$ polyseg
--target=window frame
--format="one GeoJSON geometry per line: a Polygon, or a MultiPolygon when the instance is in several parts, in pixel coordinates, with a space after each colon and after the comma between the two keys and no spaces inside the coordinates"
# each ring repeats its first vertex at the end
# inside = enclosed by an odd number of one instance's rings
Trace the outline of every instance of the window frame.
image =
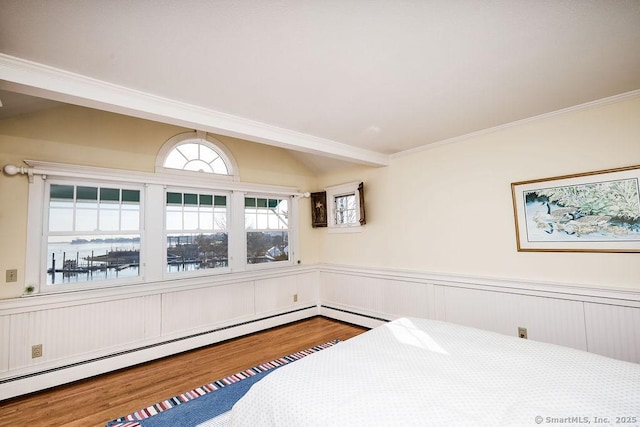
{"type": "Polygon", "coordinates": [[[178,134],[172,137],[163,144],[156,158],[156,162],[155,169],[156,173],[180,176],[208,176],[213,179],[239,181],[238,167],[234,158],[226,146],[220,141],[207,133],[200,131],[193,131],[178,134]],[[172,151],[178,147],[189,142],[196,142],[206,146],[216,152],[224,162],[227,167],[228,175],[171,168],[164,167],[165,161],[172,151]]]}
{"type": "Polygon", "coordinates": [[[363,182],[357,181],[325,188],[327,200],[327,228],[329,233],[347,233],[362,232],[362,227],[365,223],[364,212],[364,201],[362,195],[363,182]],[[356,209],[355,208],[356,220],[354,223],[337,223],[336,200],[338,198],[352,195],[355,197],[355,201],[356,209]]]}
{"type": "MultiPolygon", "coordinates": [[[[164,212],[163,219],[163,256],[164,272],[163,277],[168,280],[179,278],[209,276],[219,274],[225,274],[231,272],[231,249],[228,247],[231,246],[230,238],[231,230],[230,226],[231,220],[231,211],[230,207],[232,199],[232,192],[213,189],[198,189],[190,187],[168,185],[164,187],[163,196],[163,206],[164,212]],[[178,192],[184,194],[190,194],[195,193],[199,195],[209,195],[213,196],[215,201],[215,196],[226,196],[226,218],[227,224],[226,229],[228,246],[227,247],[227,255],[228,261],[226,267],[208,268],[200,270],[172,272],[168,271],[168,265],[167,254],[168,252],[167,239],[169,232],[166,222],[168,201],[167,203],[167,194],[171,192],[178,192]]],[[[187,233],[193,230],[183,230],[183,233],[187,233]]],[[[196,233],[197,229],[192,231],[196,233]]]]}
{"type": "Polygon", "coordinates": [[[30,256],[25,258],[25,286],[33,286],[36,290],[30,295],[86,291],[142,284],[157,284],[168,283],[190,285],[206,281],[212,276],[291,266],[297,263],[298,243],[300,228],[297,214],[299,201],[303,195],[297,188],[262,184],[243,183],[206,174],[172,174],[154,173],[29,160],[24,160],[28,167],[29,184],[26,252],[30,256]],[[140,195],[141,211],[140,274],[134,279],[103,280],[51,286],[46,285],[46,258],[47,244],[43,237],[44,228],[48,223],[47,181],[55,182],[64,181],[73,185],[88,183],[111,186],[144,188],[140,195]],[[189,192],[215,193],[229,195],[227,202],[227,220],[229,267],[205,269],[202,274],[171,274],[167,276],[166,263],[165,208],[166,188],[184,189],[189,192]],[[289,261],[250,265],[246,263],[246,236],[244,222],[244,194],[255,194],[270,198],[289,198],[289,261]]]}
{"type": "MultiPolygon", "coordinates": [[[[242,200],[243,209],[242,214],[243,219],[242,226],[244,233],[244,263],[247,270],[265,269],[282,267],[294,265],[294,257],[297,253],[297,244],[298,230],[292,231],[292,218],[297,218],[297,211],[294,207],[296,204],[293,196],[288,196],[272,194],[261,192],[263,193],[247,193],[243,195],[242,200]],[[288,227],[286,230],[288,234],[288,243],[289,251],[287,260],[277,261],[269,263],[256,263],[250,264],[247,259],[247,234],[250,230],[246,229],[246,213],[245,198],[268,199],[286,199],[288,204],[288,227]]],[[[257,231],[263,231],[276,232],[280,229],[270,229],[253,229],[257,231]]]]}
{"type": "MultiPolygon", "coordinates": [[[[39,280],[36,289],[39,293],[51,293],[127,285],[142,282],[144,277],[144,252],[142,248],[142,243],[145,239],[144,219],[145,213],[144,198],[144,185],[122,181],[103,181],[90,178],[48,177],[42,180],[42,194],[41,221],[38,228],[42,237],[39,249],[38,272],[39,280]],[[131,235],[139,236],[139,260],[138,275],[134,277],[114,278],[95,280],[91,280],[75,283],[47,283],[49,238],[57,236],[68,235],[76,237],[86,236],[115,235],[131,235]],[[52,185],[67,185],[76,187],[116,187],[120,189],[135,190],[140,191],[139,210],[139,227],[136,232],[119,230],[114,232],[102,231],[78,231],[74,230],[69,232],[55,231],[51,232],[49,228],[50,214],[50,189],[52,185]]],[[[31,212],[31,201],[28,208],[31,212]]],[[[28,250],[27,253],[35,253],[28,250]]],[[[30,212],[29,218],[33,217],[30,212]]]]}
{"type": "Polygon", "coordinates": [[[358,233],[362,231],[362,227],[365,223],[363,215],[364,209],[364,201],[362,197],[362,188],[363,184],[360,180],[344,184],[336,185],[325,188],[327,195],[327,229],[329,233],[358,233]],[[353,223],[346,223],[340,224],[336,223],[336,198],[355,195],[356,215],[356,221],[353,223]]]}

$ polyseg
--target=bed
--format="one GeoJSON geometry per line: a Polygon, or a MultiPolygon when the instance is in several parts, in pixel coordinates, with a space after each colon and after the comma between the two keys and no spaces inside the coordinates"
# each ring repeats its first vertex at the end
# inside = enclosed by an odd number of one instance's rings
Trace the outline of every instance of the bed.
{"type": "Polygon", "coordinates": [[[640,365],[561,346],[521,339],[443,322],[416,318],[401,318],[279,369],[255,384],[227,415],[225,422],[232,426],[421,426],[482,425],[493,426],[550,424],[599,425],[640,425],[640,365]]]}

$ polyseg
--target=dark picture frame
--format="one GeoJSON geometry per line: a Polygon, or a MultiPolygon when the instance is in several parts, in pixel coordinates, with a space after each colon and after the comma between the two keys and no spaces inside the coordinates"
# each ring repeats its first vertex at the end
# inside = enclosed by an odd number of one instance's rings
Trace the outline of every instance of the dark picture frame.
{"type": "Polygon", "coordinates": [[[315,192],[310,194],[311,206],[312,228],[322,227],[327,227],[327,203],[326,192],[325,191],[321,192],[315,192]]]}

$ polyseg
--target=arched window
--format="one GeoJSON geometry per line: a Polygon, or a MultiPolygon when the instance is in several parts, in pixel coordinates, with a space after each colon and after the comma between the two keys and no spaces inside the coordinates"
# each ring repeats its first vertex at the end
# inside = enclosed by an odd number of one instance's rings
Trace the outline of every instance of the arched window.
{"type": "Polygon", "coordinates": [[[173,137],[164,144],[158,155],[156,163],[156,172],[181,172],[214,174],[219,177],[227,177],[236,178],[237,170],[234,159],[222,143],[204,132],[196,131],[179,134],[173,137]]]}

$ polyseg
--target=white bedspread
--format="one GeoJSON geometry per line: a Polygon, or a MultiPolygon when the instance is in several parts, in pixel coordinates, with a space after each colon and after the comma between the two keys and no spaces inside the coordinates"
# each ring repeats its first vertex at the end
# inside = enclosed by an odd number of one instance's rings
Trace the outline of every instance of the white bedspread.
{"type": "Polygon", "coordinates": [[[384,325],[277,370],[256,384],[232,409],[229,421],[231,426],[424,426],[486,425],[490,426],[564,424],[579,425],[640,425],[640,365],[616,360],[574,349],[512,337],[432,320],[404,318],[384,325]]]}

